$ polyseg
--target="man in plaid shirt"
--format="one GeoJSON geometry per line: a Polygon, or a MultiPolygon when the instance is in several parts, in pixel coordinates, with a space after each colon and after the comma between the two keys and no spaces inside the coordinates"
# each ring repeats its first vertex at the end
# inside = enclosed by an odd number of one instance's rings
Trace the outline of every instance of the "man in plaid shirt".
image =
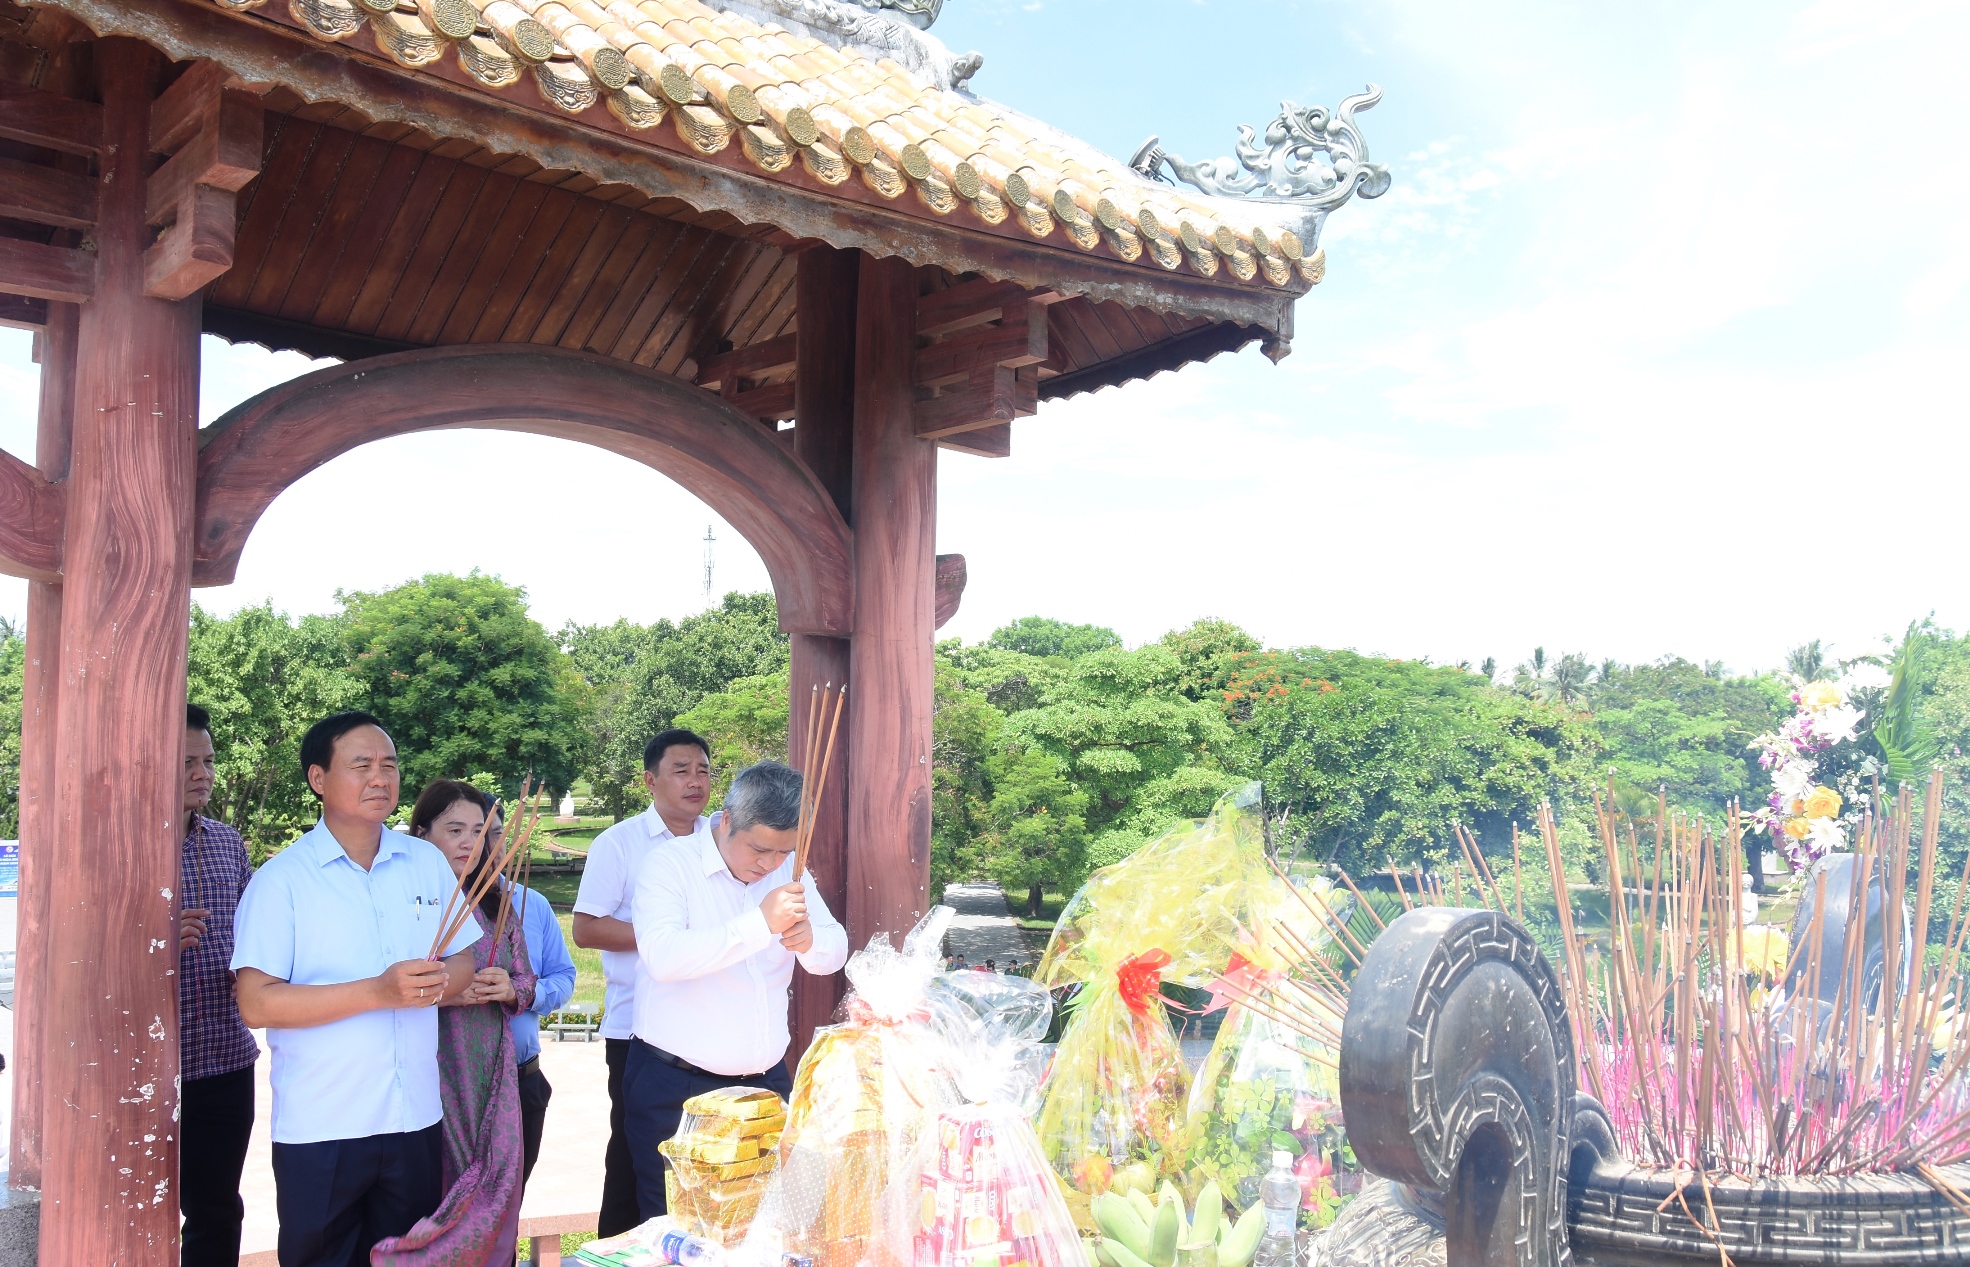
{"type": "Polygon", "coordinates": [[[185,1267],[238,1263],[244,1209],[239,1187],[255,1114],[254,1064],[259,1050],[236,1006],[230,962],[234,948],[234,915],[251,874],[246,846],[237,830],[199,813],[208,803],[214,782],[214,752],[207,709],[188,704],[183,786],[186,835],[182,847],[179,989],[181,1080],[179,1195],[183,1218],[182,1261],[185,1267]]]}

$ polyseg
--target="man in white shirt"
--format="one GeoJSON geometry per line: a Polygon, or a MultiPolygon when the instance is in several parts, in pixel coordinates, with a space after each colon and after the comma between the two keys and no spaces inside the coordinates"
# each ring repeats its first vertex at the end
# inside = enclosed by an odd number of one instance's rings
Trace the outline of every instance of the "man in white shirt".
{"type": "Polygon", "coordinates": [[[644,859],[667,841],[695,836],[707,826],[702,814],[710,791],[709,743],[689,730],[669,729],[656,735],[645,748],[643,781],[652,801],[650,810],[601,832],[588,850],[573,913],[572,934],[576,946],[600,951],[606,983],[602,1031],[607,1066],[611,1133],[605,1153],[604,1187],[598,1214],[598,1236],[607,1237],[624,1233],[640,1223],[635,1174],[624,1122],[623,1080],[632,1036],[637,968],[637,944],[631,920],[635,881],[644,859]]]}
{"type": "Polygon", "coordinates": [[[281,1267],[365,1267],[376,1241],[403,1234],[438,1207],[442,1194],[437,1004],[472,983],[478,926],[469,920],[430,958],[456,878],[436,846],[383,827],[400,802],[397,750],[377,719],[365,712],[335,714],[311,728],[301,743],[301,766],[323,809],[319,824],[258,870],[238,904],[232,960],[239,1012],[249,1027],[265,1028],[272,1057],[273,1153],[281,1267]]]}
{"type": "Polygon", "coordinates": [[[720,1086],[754,1086],[789,1095],[792,1081],[786,1066],[790,982],[796,960],[811,975],[840,971],[848,956],[847,934],[810,883],[791,879],[802,776],[778,762],[763,762],[741,771],[730,786],[717,827],[649,855],[638,877],[632,906],[639,967],[632,1042],[624,1079],[626,1121],[643,1220],[666,1211],[663,1164],[656,1146],[676,1133],[685,1099],[720,1086]]]}

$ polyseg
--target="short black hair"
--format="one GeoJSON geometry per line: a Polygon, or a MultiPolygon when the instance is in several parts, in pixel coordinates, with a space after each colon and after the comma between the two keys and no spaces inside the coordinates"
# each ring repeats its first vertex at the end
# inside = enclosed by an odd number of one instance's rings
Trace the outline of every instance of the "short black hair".
{"type": "Polygon", "coordinates": [[[304,736],[300,748],[300,763],[305,783],[310,770],[315,767],[329,768],[335,742],[349,731],[364,726],[373,726],[388,733],[380,720],[368,711],[353,710],[333,714],[312,725],[304,736]]]}
{"type": "Polygon", "coordinates": [[[646,771],[655,769],[661,762],[665,753],[669,748],[680,745],[694,745],[703,752],[708,762],[711,758],[711,751],[707,740],[692,731],[680,728],[671,728],[661,732],[651,739],[644,749],[643,767],[646,771]]]}
{"type": "Polygon", "coordinates": [[[210,734],[210,718],[209,711],[204,707],[194,703],[187,703],[187,729],[201,731],[210,734]]]}

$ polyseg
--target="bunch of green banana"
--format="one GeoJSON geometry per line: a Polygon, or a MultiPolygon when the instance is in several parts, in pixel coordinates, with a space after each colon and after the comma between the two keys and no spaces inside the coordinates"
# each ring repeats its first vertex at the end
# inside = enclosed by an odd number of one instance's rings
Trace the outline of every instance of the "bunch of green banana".
{"type": "Polygon", "coordinates": [[[1209,1247],[1217,1267],[1245,1267],[1251,1261],[1262,1235],[1264,1223],[1263,1207],[1256,1203],[1234,1222],[1224,1217],[1224,1204],[1215,1180],[1206,1184],[1199,1194],[1194,1213],[1186,1217],[1183,1200],[1173,1185],[1165,1181],[1154,1205],[1144,1191],[1130,1189],[1125,1195],[1111,1191],[1092,1198],[1091,1211],[1101,1235],[1092,1245],[1102,1267],[1175,1267],[1179,1251],[1209,1247]]]}

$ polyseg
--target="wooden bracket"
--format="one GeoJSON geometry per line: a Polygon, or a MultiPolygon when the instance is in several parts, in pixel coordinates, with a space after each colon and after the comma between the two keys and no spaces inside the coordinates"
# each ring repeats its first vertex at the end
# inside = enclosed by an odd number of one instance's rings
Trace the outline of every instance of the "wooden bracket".
{"type": "Polygon", "coordinates": [[[263,114],[260,101],[214,62],[198,62],[153,103],[150,130],[152,151],[172,156],[147,181],[147,219],[161,234],[145,255],[145,294],[159,298],[183,300],[231,268],[237,223],[236,194],[259,173],[263,146],[263,114]]]}
{"type": "Polygon", "coordinates": [[[913,375],[919,397],[915,409],[915,434],[948,448],[982,456],[1007,456],[1010,451],[1010,422],[1036,413],[1040,366],[1048,360],[1047,308],[1062,297],[1052,292],[1031,290],[1015,283],[980,279],[922,296],[917,313],[919,341],[913,375]]]}
{"type": "Polygon", "coordinates": [[[708,357],[695,376],[697,385],[713,390],[751,416],[762,421],[774,421],[792,417],[794,410],[794,386],[792,378],[746,387],[743,382],[792,369],[796,363],[797,332],[708,357]]]}

